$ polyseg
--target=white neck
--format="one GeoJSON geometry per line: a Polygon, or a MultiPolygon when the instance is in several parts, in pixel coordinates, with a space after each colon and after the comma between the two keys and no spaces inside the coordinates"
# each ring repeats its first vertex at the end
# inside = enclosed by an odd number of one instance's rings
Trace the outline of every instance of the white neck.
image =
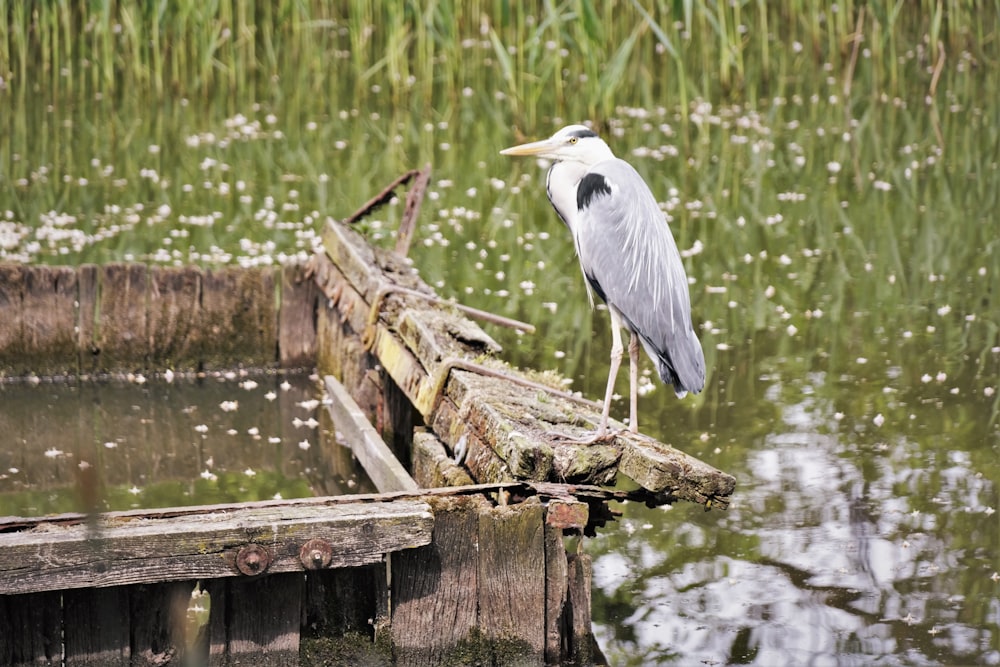
{"type": "Polygon", "coordinates": [[[548,173],[546,186],[549,199],[556,211],[568,227],[573,231],[577,210],[577,189],[579,182],[588,171],[588,167],[584,163],[573,161],[558,161],[551,166],[548,173]]]}

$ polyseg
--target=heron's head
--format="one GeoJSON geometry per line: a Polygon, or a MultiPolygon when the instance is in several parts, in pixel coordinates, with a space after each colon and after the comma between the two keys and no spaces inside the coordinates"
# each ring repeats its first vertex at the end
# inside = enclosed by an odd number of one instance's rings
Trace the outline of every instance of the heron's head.
{"type": "Polygon", "coordinates": [[[614,157],[610,148],[596,133],[582,125],[570,125],[561,129],[548,139],[507,148],[499,152],[503,155],[514,156],[534,156],[556,161],[574,161],[589,166],[614,157]]]}

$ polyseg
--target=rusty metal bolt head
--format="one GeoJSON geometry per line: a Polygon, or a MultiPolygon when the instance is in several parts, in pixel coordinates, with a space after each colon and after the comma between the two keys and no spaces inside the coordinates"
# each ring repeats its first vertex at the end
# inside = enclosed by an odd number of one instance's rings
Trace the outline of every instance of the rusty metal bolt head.
{"type": "Polygon", "coordinates": [[[245,575],[249,576],[253,576],[261,574],[266,571],[271,563],[271,555],[265,548],[257,544],[251,543],[241,548],[237,554],[236,559],[236,566],[239,571],[245,575]]]}
{"type": "Polygon", "coordinates": [[[333,547],[328,541],[317,538],[313,538],[304,543],[300,551],[300,560],[303,566],[308,570],[317,570],[328,567],[332,561],[333,551],[333,547]]]}

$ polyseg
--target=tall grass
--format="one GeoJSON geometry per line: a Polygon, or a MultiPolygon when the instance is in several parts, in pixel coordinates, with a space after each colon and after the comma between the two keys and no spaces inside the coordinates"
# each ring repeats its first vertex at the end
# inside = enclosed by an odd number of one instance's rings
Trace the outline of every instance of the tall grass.
{"type": "Polygon", "coordinates": [[[191,96],[214,86],[240,87],[277,73],[277,60],[290,48],[318,76],[349,63],[353,80],[363,87],[376,80],[399,102],[411,102],[415,77],[421,97],[431,94],[432,82],[453,97],[476,79],[502,93],[525,127],[554,111],[552,99],[584,99],[588,117],[607,118],[613,114],[620,90],[640,88],[646,97],[661,96],[685,109],[690,98],[745,100],[759,94],[761,84],[779,94],[789,73],[777,56],[794,44],[816,63],[828,63],[842,71],[861,25],[864,41],[890,81],[889,93],[904,85],[901,69],[914,48],[931,64],[945,54],[969,51],[984,64],[995,61],[1000,28],[1000,0],[887,0],[865,3],[848,0],[797,0],[793,2],[678,0],[599,2],[592,0],[541,0],[531,6],[443,0],[376,3],[366,0],[332,3],[316,0],[138,1],[0,0],[0,62],[10,83],[38,83],[40,74],[61,95],[77,90],[137,88],[151,95],[191,96]],[[489,43],[490,51],[468,48],[469,41],[489,43]]]}

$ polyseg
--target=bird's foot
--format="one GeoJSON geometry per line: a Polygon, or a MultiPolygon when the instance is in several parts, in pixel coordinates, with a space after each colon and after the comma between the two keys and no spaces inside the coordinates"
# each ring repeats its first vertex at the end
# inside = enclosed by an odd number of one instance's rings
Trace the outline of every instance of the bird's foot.
{"type": "Polygon", "coordinates": [[[583,445],[606,444],[611,443],[619,434],[624,433],[627,429],[613,429],[606,428],[599,429],[589,435],[581,436],[574,436],[558,431],[547,431],[547,434],[562,442],[583,445]]]}

